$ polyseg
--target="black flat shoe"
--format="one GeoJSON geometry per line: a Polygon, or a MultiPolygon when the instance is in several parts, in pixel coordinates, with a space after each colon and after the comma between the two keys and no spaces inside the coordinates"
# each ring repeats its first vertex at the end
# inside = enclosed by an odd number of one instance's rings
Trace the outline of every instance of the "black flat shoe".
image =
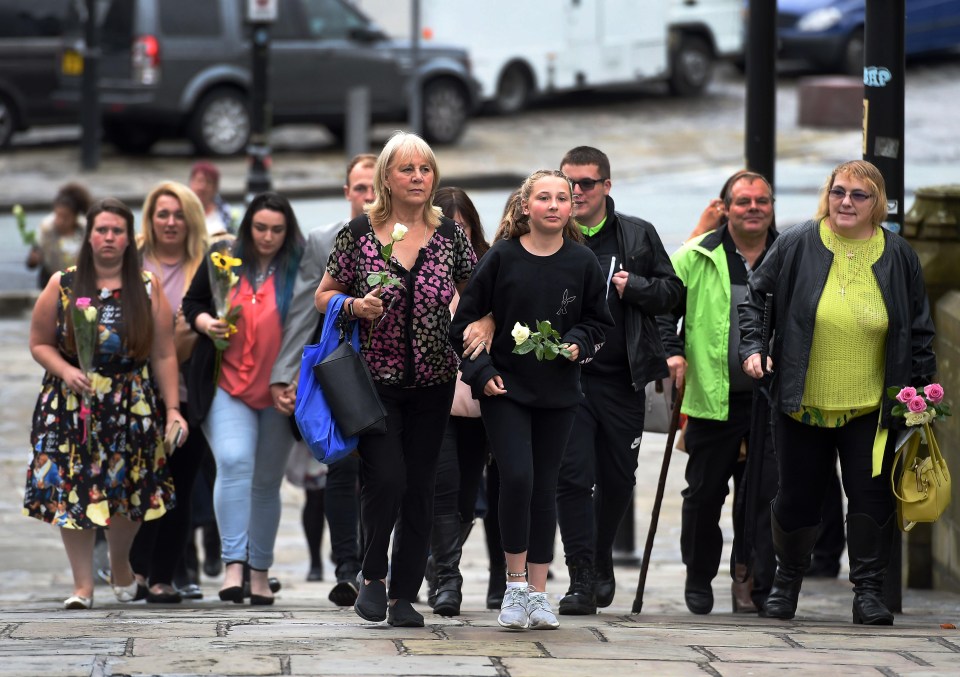
{"type": "Polygon", "coordinates": [[[171,592],[167,592],[155,593],[148,590],[146,597],[146,602],[149,604],[178,604],[182,602],[183,598],[174,588],[171,592]]]}
{"type": "Polygon", "coordinates": [[[383,582],[377,579],[372,580],[364,585],[361,573],[358,577],[359,592],[354,607],[356,614],[365,620],[373,622],[380,622],[386,619],[388,602],[386,588],[383,582]]]}
{"type": "Polygon", "coordinates": [[[232,586],[230,587],[221,589],[218,594],[221,601],[231,601],[238,604],[242,604],[244,599],[242,586],[232,586]]]}
{"type": "Polygon", "coordinates": [[[255,594],[251,594],[250,599],[250,606],[266,606],[273,605],[275,597],[271,596],[263,596],[255,594]]]}
{"type": "Polygon", "coordinates": [[[347,580],[341,580],[333,587],[328,595],[329,600],[338,606],[345,607],[354,605],[358,596],[358,587],[354,576],[347,580]]]}
{"type": "Polygon", "coordinates": [[[415,610],[410,602],[399,598],[394,605],[388,607],[387,616],[387,620],[388,624],[394,627],[424,627],[424,618],[420,613],[415,610]]]}

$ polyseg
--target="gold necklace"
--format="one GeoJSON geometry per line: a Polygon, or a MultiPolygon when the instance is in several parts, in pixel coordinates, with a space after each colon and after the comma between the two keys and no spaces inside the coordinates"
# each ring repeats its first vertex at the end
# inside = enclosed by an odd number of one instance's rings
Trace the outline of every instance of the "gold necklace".
{"type": "Polygon", "coordinates": [[[834,228],[828,226],[835,247],[833,265],[836,265],[837,275],[837,279],[839,286],[839,292],[842,298],[845,298],[845,291],[847,286],[858,278],[864,266],[866,257],[861,255],[868,249],[869,238],[861,245],[852,250],[847,250],[833,229],[834,228]],[[849,262],[846,276],[842,274],[843,266],[838,263],[837,256],[841,252],[849,262]],[[855,269],[852,268],[855,257],[857,265],[855,269]]]}

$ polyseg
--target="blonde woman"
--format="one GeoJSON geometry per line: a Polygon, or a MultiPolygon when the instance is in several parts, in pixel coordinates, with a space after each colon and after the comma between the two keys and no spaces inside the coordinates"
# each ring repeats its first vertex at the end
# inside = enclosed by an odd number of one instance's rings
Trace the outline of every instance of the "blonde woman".
{"type": "MultiPolygon", "coordinates": [[[[207,232],[202,205],[196,195],[186,186],[177,182],[167,181],[154,187],[144,202],[139,239],[143,268],[154,274],[160,283],[180,326],[190,332],[178,310],[183,296],[204,257],[207,245],[207,232]]],[[[204,436],[197,431],[169,460],[168,468],[177,490],[178,506],[161,519],[147,524],[139,531],[133,546],[131,562],[138,578],[148,586],[147,603],[180,603],[181,595],[173,585],[174,573],[183,554],[191,528],[191,499],[193,485],[201,463],[208,449],[204,436]]],[[[188,416],[187,393],[180,377],[180,404],[184,417],[188,416]]]]}

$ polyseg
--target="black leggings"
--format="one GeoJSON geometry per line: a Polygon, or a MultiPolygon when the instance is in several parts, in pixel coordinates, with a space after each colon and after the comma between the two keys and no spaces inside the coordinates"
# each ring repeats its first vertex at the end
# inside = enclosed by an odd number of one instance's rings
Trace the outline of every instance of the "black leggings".
{"type": "Polygon", "coordinates": [[[433,504],[437,460],[453,398],[454,381],[439,385],[411,388],[377,385],[377,390],[387,411],[387,433],[361,435],[358,446],[361,462],[361,515],[365,548],[362,569],[365,579],[385,579],[390,572],[389,595],[391,599],[415,600],[423,579],[432,524],[433,504]],[[394,534],[391,563],[387,568],[391,534],[394,534]]]}
{"type": "Polygon", "coordinates": [[[894,510],[889,480],[896,434],[890,431],[880,476],[872,477],[872,451],[879,413],[874,412],[853,419],[840,428],[822,428],[803,424],[782,413],[776,415],[776,444],[779,472],[779,490],[774,503],[774,513],[781,527],[788,532],[820,523],[822,507],[829,484],[829,475],[834,472],[835,454],[839,455],[842,482],[848,501],[848,514],[867,514],[879,524],[884,524],[894,510]]]}
{"type": "Polygon", "coordinates": [[[451,416],[448,422],[437,466],[436,491],[434,501],[434,515],[458,514],[462,524],[474,521],[478,493],[487,456],[487,438],[482,419],[451,416]]]}
{"type": "Polygon", "coordinates": [[[542,564],[552,562],[556,523],[556,497],[559,468],[575,416],[576,406],[557,409],[544,409],[525,406],[501,396],[481,398],[482,417],[499,470],[501,485],[499,504],[500,528],[504,551],[511,554],[527,552],[527,562],[542,564]]]}
{"type": "MultiPolygon", "coordinates": [[[[130,561],[135,573],[143,575],[150,585],[159,584],[171,584],[188,542],[193,533],[192,524],[192,498],[193,487],[203,460],[209,453],[209,446],[198,425],[187,437],[186,442],[170,457],[168,468],[174,483],[177,501],[176,506],[161,518],[143,522],[133,542],[130,555],[130,561]]],[[[187,403],[181,403],[184,416],[188,414],[187,403]]]]}

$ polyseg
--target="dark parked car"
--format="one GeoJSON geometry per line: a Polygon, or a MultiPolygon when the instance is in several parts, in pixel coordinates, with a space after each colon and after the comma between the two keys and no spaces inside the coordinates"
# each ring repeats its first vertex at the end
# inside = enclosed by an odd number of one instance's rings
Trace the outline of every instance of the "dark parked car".
{"type": "MultiPolygon", "coordinates": [[[[248,0],[193,0],[189,3],[164,0],[113,0],[102,23],[101,100],[106,138],[125,151],[144,152],[160,137],[188,137],[201,155],[230,155],[245,149],[250,133],[251,47],[245,13],[248,0]]],[[[413,72],[409,46],[387,38],[372,21],[342,0],[280,0],[277,20],[270,29],[269,94],[273,124],[318,123],[327,126],[336,137],[343,134],[347,91],[362,84],[369,88],[372,121],[406,120],[413,72]]],[[[452,143],[459,138],[477,102],[477,84],[471,76],[466,52],[458,48],[423,46],[418,77],[422,87],[424,136],[433,143],[452,143]]],[[[79,76],[66,74],[58,98],[76,101],[79,97],[79,76]]]]}
{"type": "MultiPolygon", "coordinates": [[[[778,21],[779,55],[781,59],[800,61],[823,70],[861,75],[863,70],[865,0],[778,0],[778,21]]],[[[906,19],[905,30],[905,52],[909,56],[953,48],[960,45],[960,0],[905,0],[906,19]]]]}
{"type": "Polygon", "coordinates": [[[8,145],[14,132],[25,130],[31,126],[45,124],[68,124],[76,121],[76,107],[63,102],[56,103],[50,98],[57,87],[63,49],[63,35],[68,24],[76,25],[77,18],[73,11],[73,0],[1,0],[0,5],[0,147],[8,145]]]}

